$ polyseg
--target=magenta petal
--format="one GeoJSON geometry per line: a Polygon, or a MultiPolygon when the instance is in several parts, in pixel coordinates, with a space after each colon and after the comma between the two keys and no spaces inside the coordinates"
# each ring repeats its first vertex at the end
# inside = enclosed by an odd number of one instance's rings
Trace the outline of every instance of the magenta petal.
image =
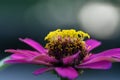
{"type": "Polygon", "coordinates": [[[11,55],[11,58],[16,59],[22,59],[27,58],[25,59],[30,59],[36,56],[41,55],[39,53],[35,51],[25,50],[21,50],[17,49],[17,50],[12,49],[8,49],[4,51],[6,52],[15,53],[11,55]]]}
{"type": "Polygon", "coordinates": [[[108,50],[95,54],[92,56],[90,57],[94,58],[92,57],[103,56],[112,57],[116,57],[120,58],[120,48],[114,48],[116,49],[112,49],[108,50]]]}
{"type": "Polygon", "coordinates": [[[112,63],[108,61],[100,61],[98,62],[93,63],[82,65],[81,64],[76,68],[82,68],[95,69],[110,69],[112,65],[112,63]]]}
{"type": "Polygon", "coordinates": [[[13,59],[5,61],[5,63],[10,64],[25,63],[36,64],[41,65],[45,65],[50,66],[52,64],[42,61],[29,61],[22,59],[13,59]]]}
{"type": "Polygon", "coordinates": [[[35,61],[30,61],[31,63],[41,65],[51,66],[52,64],[47,62],[34,60],[35,61]]]}
{"type": "Polygon", "coordinates": [[[78,73],[74,68],[70,67],[59,67],[55,68],[56,72],[62,77],[70,79],[74,79],[78,77],[78,73]]]}
{"type": "Polygon", "coordinates": [[[18,53],[15,53],[11,55],[11,58],[14,59],[24,59],[30,61],[40,61],[49,62],[47,63],[52,62],[59,62],[53,57],[51,57],[45,54],[33,55],[32,55],[28,53],[22,53],[24,54],[20,53],[22,54],[18,53]]]}
{"type": "Polygon", "coordinates": [[[41,68],[33,72],[33,74],[37,75],[45,72],[51,70],[55,68],[52,67],[48,67],[50,68],[41,68]]]}
{"type": "Polygon", "coordinates": [[[117,62],[115,61],[120,62],[120,59],[119,58],[115,58],[103,56],[98,56],[98,57],[87,59],[89,60],[84,60],[81,64],[81,65],[85,65],[97,62],[104,61],[115,62],[117,62]]]}
{"type": "Polygon", "coordinates": [[[109,61],[111,61],[111,62],[120,62],[120,48],[110,49],[110,50],[108,50],[95,54],[92,55],[85,61],[92,60],[92,59],[96,59],[97,58],[100,59],[100,58],[106,58],[106,60],[108,59],[109,61]],[[108,58],[109,58],[109,59],[108,58]],[[110,60],[111,59],[111,60],[110,60]]]}
{"type": "Polygon", "coordinates": [[[19,40],[29,45],[41,53],[46,53],[46,49],[43,48],[40,44],[33,40],[29,38],[21,39],[20,37],[19,40]]]}
{"type": "MultiPolygon", "coordinates": [[[[16,61],[21,60],[25,60],[28,62],[26,63],[40,64],[47,65],[51,65],[50,62],[54,61],[55,63],[56,59],[52,58],[45,54],[39,54],[38,52],[26,50],[19,50],[9,49],[4,51],[8,52],[15,53],[11,55],[12,60],[9,61],[12,63],[20,63],[16,61]]],[[[23,63],[24,63],[24,62],[23,61],[23,63]]]]}
{"type": "Polygon", "coordinates": [[[12,54],[10,57],[13,59],[20,59],[31,58],[23,54],[12,54]]]}
{"type": "Polygon", "coordinates": [[[77,58],[80,53],[80,51],[79,51],[73,55],[63,58],[63,63],[65,64],[69,64],[73,62],[75,58],[77,58]]]}
{"type": "Polygon", "coordinates": [[[79,66],[79,68],[85,68],[98,69],[109,69],[110,68],[112,63],[110,62],[120,62],[120,49],[118,48],[119,49],[114,49],[108,50],[98,54],[94,54],[90,56],[85,60],[83,60],[83,61],[79,66]]]}
{"type": "Polygon", "coordinates": [[[50,63],[53,62],[59,62],[53,57],[51,57],[47,55],[43,54],[42,54],[38,56],[37,56],[32,59],[32,61],[42,61],[50,63]]]}
{"type": "Polygon", "coordinates": [[[7,52],[20,54],[25,54],[31,56],[35,56],[40,55],[38,52],[29,50],[25,50],[17,49],[18,50],[12,49],[8,49],[4,51],[7,52]]]}
{"type": "Polygon", "coordinates": [[[85,41],[87,50],[90,51],[99,46],[100,44],[101,46],[101,42],[98,41],[93,39],[90,39],[85,41]]]}
{"type": "Polygon", "coordinates": [[[23,63],[30,63],[28,61],[19,59],[17,60],[18,59],[14,60],[9,60],[5,61],[5,63],[10,64],[23,63]]]}

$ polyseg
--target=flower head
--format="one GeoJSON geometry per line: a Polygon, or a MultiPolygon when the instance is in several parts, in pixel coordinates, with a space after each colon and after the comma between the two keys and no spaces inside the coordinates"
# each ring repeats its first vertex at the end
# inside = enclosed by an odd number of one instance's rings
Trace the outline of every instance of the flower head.
{"type": "Polygon", "coordinates": [[[46,71],[53,70],[55,70],[58,74],[60,76],[64,78],[68,78],[68,79],[72,80],[78,77],[78,71],[86,68],[91,69],[109,69],[111,66],[112,62],[120,62],[120,48],[118,48],[112,49],[95,54],[91,53],[91,49],[92,50],[101,44],[102,43],[98,41],[93,39],[84,40],[84,38],[90,38],[89,34],[86,33],[82,31],[77,31],[73,29],[67,30],[63,30],[57,29],[57,30],[50,32],[45,38],[46,41],[48,41],[46,45],[45,44],[45,48],[40,45],[40,44],[33,40],[28,38],[22,39],[19,40],[29,45],[35,49],[34,51],[28,50],[16,49],[18,50],[12,49],[8,49],[4,51],[8,52],[15,53],[11,55],[11,59],[6,61],[6,63],[27,63],[43,65],[47,66],[39,69],[34,72],[35,75],[40,74],[46,71]]]}
{"type": "Polygon", "coordinates": [[[82,55],[84,56],[87,52],[85,48],[85,44],[83,40],[84,40],[85,37],[89,37],[88,38],[90,37],[88,34],[81,31],[76,31],[72,29],[70,30],[62,30],[62,32],[59,28],[58,30],[51,32],[45,37],[45,40],[49,41],[48,42],[45,47],[48,51],[48,53],[50,56],[54,56],[57,60],[61,60],[66,57],[74,54],[78,52],[81,52],[81,56],[82,55]]]}

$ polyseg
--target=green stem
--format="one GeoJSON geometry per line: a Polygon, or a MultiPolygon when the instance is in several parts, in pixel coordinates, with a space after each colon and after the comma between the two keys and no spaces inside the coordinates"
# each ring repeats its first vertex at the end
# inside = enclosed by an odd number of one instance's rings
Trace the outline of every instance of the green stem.
{"type": "Polygon", "coordinates": [[[67,80],[69,79],[65,78],[60,77],[60,80],[67,80]]]}
{"type": "Polygon", "coordinates": [[[68,80],[70,79],[60,77],[60,80],[68,80]]]}
{"type": "Polygon", "coordinates": [[[71,79],[60,77],[60,80],[74,80],[72,79],[71,79]]]}

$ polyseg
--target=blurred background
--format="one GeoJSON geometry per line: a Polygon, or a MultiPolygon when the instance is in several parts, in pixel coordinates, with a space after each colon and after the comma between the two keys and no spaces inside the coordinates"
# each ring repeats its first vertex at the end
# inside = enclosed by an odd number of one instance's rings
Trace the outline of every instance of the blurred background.
{"type": "MultiPolygon", "coordinates": [[[[32,49],[32,48],[23,43],[21,43],[18,39],[19,37],[23,38],[28,37],[33,39],[39,42],[43,45],[45,45],[44,37],[51,31],[59,28],[60,29],[71,29],[82,30],[90,34],[92,38],[96,39],[102,42],[102,46],[99,47],[92,52],[99,52],[104,50],[113,48],[120,47],[120,0],[0,0],[0,58],[1,60],[6,57],[10,55],[10,53],[4,53],[4,50],[7,49],[11,48],[18,49],[32,49]]],[[[48,72],[38,76],[34,76],[32,73],[34,70],[39,68],[39,66],[27,64],[15,64],[17,65],[12,65],[0,71],[0,80],[51,80],[59,80],[56,76],[51,74],[48,72]]],[[[120,80],[120,63],[113,63],[113,67],[109,70],[85,70],[84,74],[80,76],[77,80],[120,80]]]]}

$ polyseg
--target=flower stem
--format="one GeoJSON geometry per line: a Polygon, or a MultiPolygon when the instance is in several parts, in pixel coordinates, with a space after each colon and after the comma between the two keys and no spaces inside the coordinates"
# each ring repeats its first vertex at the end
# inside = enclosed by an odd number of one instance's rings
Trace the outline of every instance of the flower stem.
{"type": "Polygon", "coordinates": [[[60,80],[68,80],[70,79],[60,77],[60,80]]]}
{"type": "Polygon", "coordinates": [[[60,80],[74,80],[72,79],[71,79],[60,77],[60,80]]]}

